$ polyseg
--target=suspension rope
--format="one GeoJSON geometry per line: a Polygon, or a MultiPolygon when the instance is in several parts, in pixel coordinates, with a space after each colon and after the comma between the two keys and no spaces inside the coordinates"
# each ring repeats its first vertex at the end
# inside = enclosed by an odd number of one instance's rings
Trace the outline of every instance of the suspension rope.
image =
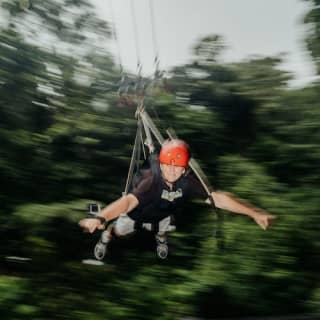
{"type": "Polygon", "coordinates": [[[136,52],[137,64],[137,68],[138,74],[140,77],[142,69],[142,68],[140,56],[139,45],[138,31],[136,18],[134,4],[133,0],[131,0],[131,11],[133,26],[134,39],[136,52]]]}
{"type": "Polygon", "coordinates": [[[109,0],[109,4],[111,19],[111,27],[112,25],[111,31],[113,38],[116,44],[116,48],[118,61],[120,68],[121,75],[123,72],[123,62],[122,62],[120,46],[117,34],[115,20],[114,10],[113,5],[113,1],[111,0],[109,0]]]}
{"type": "Polygon", "coordinates": [[[153,46],[155,58],[154,57],[155,71],[155,76],[157,76],[159,72],[159,66],[160,62],[159,57],[159,50],[157,41],[157,37],[155,23],[154,7],[154,3],[153,0],[151,0],[149,1],[150,13],[151,26],[152,36],[153,46]]]}
{"type": "Polygon", "coordinates": [[[140,117],[138,119],[136,136],[135,138],[134,145],[130,162],[129,170],[126,182],[125,189],[123,193],[123,195],[127,195],[131,186],[132,181],[135,168],[138,164],[140,155],[140,148],[141,142],[140,140],[142,136],[142,123],[140,117]]]}
{"type": "MultiPolygon", "coordinates": [[[[120,79],[118,83],[118,89],[117,91],[120,96],[127,95],[127,94],[129,90],[129,80],[124,71],[123,63],[121,55],[120,43],[119,40],[116,27],[114,9],[112,0],[109,0],[110,20],[112,37],[116,45],[116,51],[115,56],[117,57],[119,66],[120,68],[120,79]]],[[[120,101],[123,102],[124,100],[120,101]]]]}

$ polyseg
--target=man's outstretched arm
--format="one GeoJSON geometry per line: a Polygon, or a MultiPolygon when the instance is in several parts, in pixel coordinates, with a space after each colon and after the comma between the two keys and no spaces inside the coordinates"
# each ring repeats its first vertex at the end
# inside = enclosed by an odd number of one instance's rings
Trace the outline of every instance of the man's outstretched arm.
{"type": "MultiPolygon", "coordinates": [[[[136,208],[139,203],[138,199],[132,194],[129,194],[124,196],[113,202],[107,206],[98,213],[98,216],[103,217],[107,221],[117,218],[121,213],[126,213],[131,211],[136,208]]],[[[90,218],[86,218],[79,221],[79,226],[84,229],[84,231],[92,233],[97,229],[103,229],[104,225],[98,219],[90,218]]]]}
{"type": "Polygon", "coordinates": [[[246,215],[254,219],[257,224],[264,230],[268,228],[276,217],[273,215],[267,213],[260,209],[256,208],[249,204],[243,202],[236,198],[232,195],[228,193],[219,191],[216,191],[211,193],[216,206],[218,208],[230,211],[235,213],[240,214],[246,215]]]}

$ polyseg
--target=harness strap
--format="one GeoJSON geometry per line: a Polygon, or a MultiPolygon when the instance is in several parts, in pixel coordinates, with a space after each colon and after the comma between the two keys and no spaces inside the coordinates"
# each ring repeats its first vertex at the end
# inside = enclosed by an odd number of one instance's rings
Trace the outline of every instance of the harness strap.
{"type": "Polygon", "coordinates": [[[126,182],[125,191],[124,189],[123,195],[127,195],[131,186],[133,178],[135,167],[138,167],[139,163],[140,157],[141,148],[140,148],[142,140],[142,124],[140,118],[138,118],[138,123],[136,135],[134,145],[130,162],[129,170],[126,182]]]}
{"type": "Polygon", "coordinates": [[[151,230],[152,232],[157,234],[159,231],[159,226],[160,222],[156,222],[158,223],[152,223],[151,230]]]}
{"type": "Polygon", "coordinates": [[[139,231],[143,229],[143,222],[139,220],[135,220],[134,227],[135,230],[139,231]]]}

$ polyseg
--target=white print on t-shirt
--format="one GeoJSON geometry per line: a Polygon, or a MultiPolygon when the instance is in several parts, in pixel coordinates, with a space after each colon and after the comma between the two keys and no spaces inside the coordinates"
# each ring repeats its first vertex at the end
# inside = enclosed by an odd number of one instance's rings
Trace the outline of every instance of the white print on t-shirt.
{"type": "Polygon", "coordinates": [[[175,201],[174,200],[183,196],[182,189],[180,188],[175,191],[170,192],[167,190],[163,190],[161,196],[161,198],[171,202],[175,201]]]}

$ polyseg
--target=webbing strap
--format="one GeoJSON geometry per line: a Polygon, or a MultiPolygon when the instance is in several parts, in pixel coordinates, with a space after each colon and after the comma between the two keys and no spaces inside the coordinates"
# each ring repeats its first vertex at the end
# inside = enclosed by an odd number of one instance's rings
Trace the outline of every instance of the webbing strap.
{"type": "Polygon", "coordinates": [[[148,147],[150,155],[154,150],[154,146],[152,138],[151,132],[155,135],[160,145],[164,140],[160,133],[154,124],[151,119],[146,113],[143,106],[143,102],[142,101],[138,108],[136,113],[136,117],[138,120],[136,135],[134,145],[130,162],[129,170],[126,182],[125,191],[124,189],[123,195],[127,195],[131,186],[133,178],[134,173],[139,171],[140,158],[141,152],[141,145],[143,150],[145,160],[147,158],[145,151],[144,144],[148,147]],[[146,139],[145,144],[143,141],[145,135],[146,139]]]}
{"type": "Polygon", "coordinates": [[[135,166],[137,166],[140,159],[140,151],[141,151],[140,147],[142,136],[142,124],[140,118],[138,118],[138,122],[136,135],[133,149],[131,158],[130,163],[125,189],[123,193],[123,195],[127,195],[132,182],[134,170],[135,170],[135,166]]]}
{"type": "Polygon", "coordinates": [[[162,145],[164,141],[165,140],[160,132],[148,114],[143,108],[140,112],[140,115],[143,122],[145,126],[146,126],[150,129],[152,133],[155,137],[160,145],[162,146],[162,145]]]}

